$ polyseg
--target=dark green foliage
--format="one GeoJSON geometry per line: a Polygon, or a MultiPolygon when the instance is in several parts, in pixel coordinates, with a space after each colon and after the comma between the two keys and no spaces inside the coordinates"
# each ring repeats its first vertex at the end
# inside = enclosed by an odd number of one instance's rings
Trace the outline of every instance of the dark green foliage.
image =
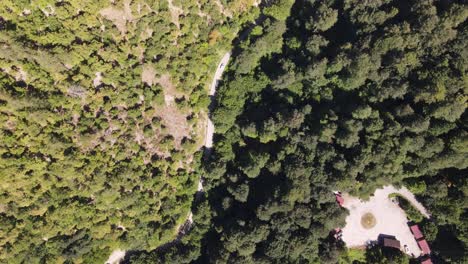
{"type": "Polygon", "coordinates": [[[400,195],[397,195],[399,205],[405,212],[409,220],[414,222],[417,223],[421,222],[424,218],[424,216],[414,207],[412,206],[410,202],[400,195]]]}
{"type": "MultiPolygon", "coordinates": [[[[459,261],[466,255],[465,227],[466,195],[459,190],[464,181],[437,181],[445,173],[461,175],[468,164],[466,148],[466,50],[466,21],[468,10],[461,2],[423,1],[296,1],[286,22],[286,31],[279,27],[275,38],[282,36],[282,48],[260,45],[271,33],[264,33],[283,20],[281,15],[271,22],[262,24],[264,30],[251,35],[250,46],[242,42],[232,67],[219,91],[214,117],[218,135],[212,159],[208,165],[210,190],[209,197],[213,210],[213,226],[207,235],[202,250],[202,262],[219,263],[337,263],[339,246],[327,241],[328,231],[343,224],[345,212],[335,205],[331,191],[337,189],[361,196],[370,195],[376,188],[388,184],[405,184],[420,197],[433,215],[433,220],[426,220],[421,224],[439,259],[459,261]],[[451,252],[439,242],[445,234],[454,240],[451,252]],[[432,197],[432,189],[439,191],[432,197]],[[448,198],[453,202],[442,202],[448,198]]],[[[367,263],[409,263],[405,254],[375,247],[367,252],[367,263]]],[[[423,218],[403,199],[401,203],[411,220],[420,222],[423,218]]],[[[276,17],[266,8],[263,13],[276,17]]]]}
{"type": "Polygon", "coordinates": [[[242,73],[248,73],[254,69],[258,64],[260,59],[265,56],[275,52],[280,52],[283,42],[282,35],[286,29],[285,21],[274,21],[270,23],[267,19],[264,23],[264,27],[263,34],[257,38],[251,41],[248,47],[244,50],[242,52],[236,60],[235,66],[237,72],[242,73]]]}
{"type": "Polygon", "coordinates": [[[275,1],[270,1],[266,7],[262,10],[263,13],[272,17],[276,19],[276,20],[283,21],[287,19],[289,17],[290,13],[291,6],[293,5],[294,1],[295,0],[273,0],[275,1]]]}
{"type": "Polygon", "coordinates": [[[448,169],[437,175],[430,175],[420,178],[427,184],[427,191],[422,194],[423,202],[427,205],[429,210],[432,214],[432,221],[424,221],[422,224],[422,229],[428,241],[432,243],[432,249],[438,261],[443,262],[463,263],[466,262],[466,249],[468,242],[467,236],[468,228],[466,199],[468,192],[467,170],[460,170],[448,169]]]}

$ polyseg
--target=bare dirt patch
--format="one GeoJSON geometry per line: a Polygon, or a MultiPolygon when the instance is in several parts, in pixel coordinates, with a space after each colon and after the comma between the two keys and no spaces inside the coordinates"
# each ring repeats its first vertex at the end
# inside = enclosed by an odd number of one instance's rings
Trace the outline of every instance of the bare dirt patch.
{"type": "Polygon", "coordinates": [[[172,0],[166,0],[168,1],[168,5],[171,16],[171,20],[180,30],[180,27],[179,16],[184,13],[183,9],[179,7],[173,5],[172,0]]]}
{"type": "Polygon", "coordinates": [[[181,98],[185,96],[183,93],[177,91],[175,86],[172,82],[169,74],[163,74],[159,77],[156,77],[157,73],[153,68],[148,67],[143,69],[142,80],[143,81],[150,85],[156,84],[160,84],[163,89],[165,104],[164,106],[154,105],[156,112],[155,116],[160,117],[163,125],[165,126],[167,133],[173,136],[176,148],[180,148],[183,138],[190,138],[190,133],[191,129],[186,116],[190,113],[184,113],[176,107],[175,98],[181,98]]]}
{"type": "Polygon", "coordinates": [[[174,139],[175,147],[180,148],[183,138],[189,137],[190,131],[190,127],[187,121],[186,116],[173,105],[169,105],[171,106],[156,107],[156,115],[162,119],[162,124],[167,128],[167,133],[171,135],[174,139]]]}
{"type": "Polygon", "coordinates": [[[142,76],[142,81],[150,86],[154,85],[154,84],[158,83],[158,82],[156,78],[156,70],[150,65],[143,65],[142,76]]]}
{"type": "Polygon", "coordinates": [[[184,94],[180,92],[177,91],[175,86],[172,82],[169,74],[163,74],[162,76],[154,80],[158,83],[163,87],[164,97],[166,105],[167,106],[174,105],[175,98],[179,98],[184,96],[184,94]]]}
{"type": "Polygon", "coordinates": [[[139,44],[136,48],[136,54],[138,54],[138,58],[140,62],[140,63],[144,63],[143,62],[145,55],[146,48],[142,45],[139,44]]]}
{"type": "Polygon", "coordinates": [[[119,9],[114,7],[109,7],[102,9],[99,13],[105,18],[113,22],[122,35],[126,34],[127,32],[127,25],[126,27],[127,22],[129,22],[133,21],[133,17],[130,6],[130,1],[126,0],[124,3],[123,9],[119,9]]]}
{"type": "Polygon", "coordinates": [[[27,77],[27,73],[20,67],[18,69],[18,73],[15,78],[17,82],[18,81],[26,81],[27,77]]]}
{"type": "Polygon", "coordinates": [[[218,7],[220,11],[225,17],[229,17],[230,18],[232,17],[232,13],[224,7],[222,3],[218,0],[215,0],[214,2],[218,7]]]}
{"type": "Polygon", "coordinates": [[[154,30],[150,28],[146,28],[144,32],[143,30],[140,35],[140,39],[143,41],[144,41],[152,37],[154,32],[154,30]]]}
{"type": "Polygon", "coordinates": [[[152,65],[145,64],[143,66],[142,75],[141,77],[143,82],[151,86],[157,84],[161,85],[163,89],[164,95],[165,97],[166,105],[170,105],[174,100],[175,98],[184,96],[184,93],[178,92],[176,88],[171,79],[170,75],[166,73],[161,75],[162,76],[157,77],[158,73],[152,65]]]}
{"type": "Polygon", "coordinates": [[[14,121],[14,117],[12,117],[8,119],[4,124],[4,126],[7,130],[14,131],[16,127],[16,122],[14,121]]]}
{"type": "Polygon", "coordinates": [[[169,74],[163,74],[162,76],[157,79],[157,81],[164,89],[165,93],[169,93],[173,94],[177,91],[175,91],[175,87],[172,82],[169,74]]]}

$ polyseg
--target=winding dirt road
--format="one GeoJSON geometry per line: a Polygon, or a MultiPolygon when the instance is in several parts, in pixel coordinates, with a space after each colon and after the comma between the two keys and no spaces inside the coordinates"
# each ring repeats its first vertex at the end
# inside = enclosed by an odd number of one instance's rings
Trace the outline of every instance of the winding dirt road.
{"type": "MultiPolygon", "coordinates": [[[[211,101],[213,101],[216,91],[218,83],[221,79],[226,66],[231,56],[230,52],[227,52],[222,58],[218,65],[214,76],[212,82],[210,86],[209,95],[211,97],[211,101]]],[[[213,124],[210,118],[208,113],[207,123],[206,127],[205,142],[204,146],[205,148],[205,155],[209,155],[213,144],[213,137],[215,129],[213,124]]],[[[193,213],[190,211],[188,215],[188,219],[189,225],[182,225],[189,229],[191,224],[193,223],[193,213]]],[[[204,179],[200,178],[198,183],[197,192],[203,192],[203,180],[204,179]]],[[[181,231],[179,227],[179,232],[183,232],[186,230],[182,230],[181,231]]],[[[210,109],[207,110],[210,111],[210,109]]]]}
{"type": "MultiPolygon", "coordinates": [[[[218,83],[221,79],[222,75],[229,60],[231,55],[228,51],[222,58],[218,65],[218,66],[212,81],[209,92],[209,95],[213,101],[216,91],[216,90],[218,83]]],[[[209,151],[212,148],[213,144],[214,126],[210,118],[208,116],[205,139],[205,151],[209,151]]]]}
{"type": "MultiPolygon", "coordinates": [[[[213,101],[218,83],[220,81],[226,66],[227,65],[231,55],[228,51],[222,58],[218,65],[211,84],[210,86],[209,95],[213,101]]],[[[215,129],[213,124],[208,114],[206,129],[205,140],[205,145],[204,143],[205,151],[205,155],[209,155],[211,149],[213,145],[213,137],[215,129]]],[[[111,254],[105,264],[117,264],[121,262],[125,257],[126,253],[124,250],[116,249],[111,254]]],[[[178,227],[178,237],[175,241],[178,239],[189,230],[191,225],[193,222],[193,213],[190,211],[187,217],[186,223],[178,227]]],[[[203,181],[201,177],[198,182],[197,191],[199,192],[203,192],[203,181]]],[[[208,108],[208,113],[210,110],[208,108]]]]}

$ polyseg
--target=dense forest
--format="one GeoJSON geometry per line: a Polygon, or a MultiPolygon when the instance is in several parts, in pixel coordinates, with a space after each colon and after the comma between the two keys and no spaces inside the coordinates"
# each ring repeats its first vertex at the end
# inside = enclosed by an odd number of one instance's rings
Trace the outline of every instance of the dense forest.
{"type": "MultiPolygon", "coordinates": [[[[407,186],[430,211],[433,218],[426,220],[415,216],[432,248],[434,263],[466,263],[468,259],[468,116],[467,112],[468,8],[465,0],[265,0],[257,7],[256,1],[200,0],[138,1],[18,1],[0,2],[0,146],[0,263],[103,263],[113,248],[136,250],[126,256],[127,263],[350,263],[351,256],[344,245],[330,236],[330,231],[344,224],[347,211],[337,206],[332,191],[340,190],[366,199],[376,188],[389,184],[407,186]],[[232,48],[232,57],[216,95],[211,116],[216,128],[215,145],[209,157],[202,157],[200,150],[209,100],[206,88],[221,54],[232,48]],[[171,244],[191,208],[194,223],[188,233],[171,244]],[[205,191],[196,195],[196,182],[204,175],[205,191]]],[[[407,255],[374,247],[353,263],[409,263],[407,255]]]]}
{"type": "MultiPolygon", "coordinates": [[[[330,229],[343,225],[347,212],[336,205],[331,191],[340,190],[366,198],[377,188],[387,184],[404,185],[411,189],[433,214],[431,220],[418,219],[433,250],[433,260],[437,263],[466,263],[468,242],[467,199],[468,134],[467,129],[467,23],[468,9],[464,1],[397,0],[353,1],[329,1],[300,0],[294,1],[268,1],[246,39],[235,44],[232,62],[217,95],[213,116],[217,135],[213,154],[203,167],[208,173],[209,190],[204,201],[193,207],[202,209],[192,235],[177,246],[164,251],[137,254],[129,261],[134,263],[350,263],[346,249],[329,236],[330,229]],[[205,217],[211,209],[211,224],[205,217]]],[[[408,263],[409,259],[403,254],[372,248],[366,253],[364,263],[408,263]]]]}
{"type": "Polygon", "coordinates": [[[245,22],[253,20],[259,13],[254,1],[167,0],[81,1],[68,0],[58,1],[1,0],[0,6],[0,263],[104,263],[114,248],[152,250],[176,237],[177,229],[187,218],[200,174],[198,169],[209,101],[207,89],[218,60],[230,47],[232,40],[245,22]]]}

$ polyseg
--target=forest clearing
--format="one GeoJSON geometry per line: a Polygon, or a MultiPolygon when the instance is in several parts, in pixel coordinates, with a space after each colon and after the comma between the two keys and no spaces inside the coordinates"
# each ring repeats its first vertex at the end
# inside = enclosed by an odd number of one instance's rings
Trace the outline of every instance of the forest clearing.
{"type": "Polygon", "coordinates": [[[342,231],[342,239],[348,248],[361,247],[369,244],[370,241],[376,241],[381,234],[394,236],[401,242],[403,250],[403,245],[407,245],[408,249],[408,254],[418,257],[421,253],[417,243],[409,228],[406,213],[395,203],[389,197],[390,194],[397,193],[403,196],[427,218],[430,216],[423,205],[415,199],[414,195],[405,187],[398,189],[390,185],[376,190],[373,196],[371,196],[367,202],[346,193],[342,195],[344,199],[343,207],[349,210],[350,214],[346,217],[346,224],[342,231]],[[365,215],[373,215],[375,219],[372,226],[363,226],[362,220],[365,215]]]}

